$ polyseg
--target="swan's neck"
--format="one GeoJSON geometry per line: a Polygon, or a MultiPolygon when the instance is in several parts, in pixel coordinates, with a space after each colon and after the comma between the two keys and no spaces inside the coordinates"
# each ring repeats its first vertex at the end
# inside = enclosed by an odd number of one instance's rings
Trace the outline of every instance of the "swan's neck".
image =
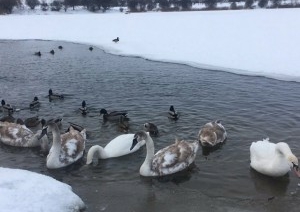
{"type": "Polygon", "coordinates": [[[151,165],[154,155],[155,148],[154,147],[154,143],[152,139],[148,133],[147,135],[146,142],[146,146],[147,152],[145,160],[140,169],[140,173],[145,176],[149,175],[150,171],[151,173],[151,165]],[[148,174],[146,174],[147,172],[148,174]]]}
{"type": "Polygon", "coordinates": [[[61,149],[61,137],[58,127],[56,125],[52,128],[53,142],[52,146],[50,150],[51,154],[48,155],[48,157],[51,157],[47,159],[54,158],[59,159],[59,157],[61,149]]]}
{"type": "Polygon", "coordinates": [[[109,157],[107,153],[104,148],[98,145],[94,145],[96,146],[93,146],[89,149],[87,157],[87,162],[85,163],[89,164],[92,163],[95,153],[96,154],[98,159],[105,159],[109,157]]]}

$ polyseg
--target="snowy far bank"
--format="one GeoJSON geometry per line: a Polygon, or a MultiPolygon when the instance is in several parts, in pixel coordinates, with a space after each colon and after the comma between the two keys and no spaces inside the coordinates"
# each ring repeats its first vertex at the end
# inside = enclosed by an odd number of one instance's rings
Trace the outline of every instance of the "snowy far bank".
{"type": "Polygon", "coordinates": [[[56,212],[60,211],[69,212],[81,211],[85,206],[82,200],[77,195],[73,193],[71,187],[68,185],[60,182],[50,177],[25,170],[4,168],[0,167],[0,205],[1,211],[18,212],[41,212],[39,211],[56,212]]]}
{"type": "Polygon", "coordinates": [[[172,12],[168,13],[156,12],[126,14],[122,13],[86,14],[52,15],[16,15],[0,16],[0,39],[35,39],[69,41],[97,46],[110,53],[122,55],[137,56],[153,60],[181,63],[193,66],[227,71],[241,74],[270,77],[283,80],[300,81],[300,62],[299,57],[300,41],[297,36],[300,32],[300,9],[258,9],[254,10],[187,12],[172,12]],[[111,41],[117,36],[121,38],[119,44],[111,41]]]}

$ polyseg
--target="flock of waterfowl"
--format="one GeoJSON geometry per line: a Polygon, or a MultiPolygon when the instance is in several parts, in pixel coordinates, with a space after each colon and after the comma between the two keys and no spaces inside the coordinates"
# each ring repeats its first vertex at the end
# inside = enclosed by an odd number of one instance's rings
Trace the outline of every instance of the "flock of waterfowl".
{"type": "MultiPolygon", "coordinates": [[[[153,136],[159,136],[159,130],[155,124],[148,122],[144,124],[144,130],[138,132],[134,134],[123,134],[118,136],[109,142],[104,148],[98,145],[92,146],[87,153],[86,164],[91,164],[94,158],[103,159],[118,157],[133,153],[145,145],[147,150],[146,157],[140,168],[140,175],[145,176],[160,176],[172,174],[186,169],[194,162],[200,145],[211,147],[215,147],[223,143],[227,137],[227,132],[221,122],[217,121],[210,122],[201,127],[198,134],[198,140],[194,141],[177,140],[172,144],[154,153],[154,147],[153,136]]],[[[0,141],[7,145],[21,147],[35,147],[40,146],[42,150],[48,152],[46,163],[47,168],[52,169],[62,168],[74,163],[84,156],[86,137],[86,129],[76,124],[71,124],[67,132],[61,133],[59,127],[61,123],[61,119],[41,120],[37,117],[32,117],[24,120],[16,119],[12,116],[16,109],[2,99],[1,104],[1,110],[4,115],[0,120],[0,141]],[[35,127],[41,123],[42,128],[34,132],[30,128],[35,127]],[[48,133],[52,133],[52,140],[49,139],[48,133]]],[[[292,152],[287,143],[280,142],[276,144],[272,143],[267,139],[261,141],[253,142],[250,148],[251,167],[262,174],[274,177],[278,177],[287,174],[290,170],[294,170],[297,176],[300,177],[300,172],[298,166],[298,159],[292,152]]],[[[105,109],[100,109],[100,116],[102,115],[104,121],[116,122],[122,125],[126,129],[126,121],[128,124],[129,119],[126,111],[113,111],[109,112],[105,109]]],[[[168,118],[176,121],[180,118],[173,105],[169,107],[168,114],[168,118]]],[[[49,88],[48,95],[50,101],[57,99],[64,99],[64,95],[55,93],[49,88]]],[[[35,97],[28,107],[31,109],[40,107],[39,97],[35,97]]],[[[83,101],[79,110],[82,115],[86,115],[89,112],[85,101],[83,101]]]]}

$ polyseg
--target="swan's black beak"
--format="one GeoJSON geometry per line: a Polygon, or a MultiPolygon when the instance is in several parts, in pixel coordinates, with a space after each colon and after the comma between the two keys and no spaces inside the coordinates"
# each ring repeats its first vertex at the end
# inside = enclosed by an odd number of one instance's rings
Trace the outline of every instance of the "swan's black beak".
{"type": "Polygon", "coordinates": [[[49,127],[44,127],[42,130],[41,135],[37,138],[40,140],[43,136],[47,135],[47,128],[49,127]]]}
{"type": "Polygon", "coordinates": [[[138,142],[136,137],[135,139],[134,137],[132,145],[130,149],[130,151],[135,147],[138,142]]]}

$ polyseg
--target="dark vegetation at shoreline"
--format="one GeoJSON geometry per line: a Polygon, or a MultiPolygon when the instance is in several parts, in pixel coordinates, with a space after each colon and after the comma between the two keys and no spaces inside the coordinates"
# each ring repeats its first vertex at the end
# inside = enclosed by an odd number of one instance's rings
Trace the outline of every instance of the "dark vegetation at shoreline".
{"type": "MultiPolygon", "coordinates": [[[[300,8],[300,3],[294,0],[288,2],[285,0],[214,0],[54,0],[51,4],[47,4],[44,0],[25,0],[25,3],[32,11],[39,7],[43,11],[60,11],[75,10],[77,6],[81,6],[87,10],[93,12],[97,12],[99,11],[104,12],[108,10],[112,7],[120,7],[120,12],[124,12],[124,8],[128,8],[125,12],[136,12],[159,11],[167,12],[178,11],[196,11],[219,10],[238,10],[245,9],[264,8],[268,9],[279,8],[300,8]],[[193,7],[200,2],[206,6],[202,8],[193,7]],[[219,3],[227,3],[228,6],[220,6],[219,3]]],[[[20,0],[0,0],[0,14],[12,14],[14,7],[25,7],[20,0]]]]}

